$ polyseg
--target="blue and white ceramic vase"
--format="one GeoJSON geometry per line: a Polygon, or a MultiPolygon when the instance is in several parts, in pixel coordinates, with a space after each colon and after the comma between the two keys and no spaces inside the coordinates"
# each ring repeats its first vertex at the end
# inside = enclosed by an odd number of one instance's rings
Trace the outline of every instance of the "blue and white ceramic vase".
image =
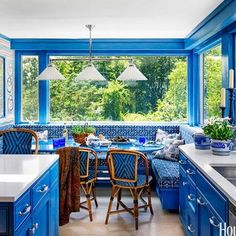
{"type": "Polygon", "coordinates": [[[230,155],[232,149],[232,145],[233,145],[231,140],[223,141],[225,140],[216,140],[212,139],[211,144],[212,153],[215,155],[224,156],[226,156],[230,155]]]}
{"type": "Polygon", "coordinates": [[[202,133],[197,133],[193,134],[194,144],[195,142],[195,148],[198,149],[203,150],[210,149],[211,143],[211,139],[209,137],[202,133]]]}

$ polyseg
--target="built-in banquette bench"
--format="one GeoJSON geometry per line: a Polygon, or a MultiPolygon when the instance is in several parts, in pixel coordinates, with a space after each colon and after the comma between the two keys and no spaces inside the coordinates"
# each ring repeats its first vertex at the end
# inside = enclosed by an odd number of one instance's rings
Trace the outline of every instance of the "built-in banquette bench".
{"type": "MultiPolygon", "coordinates": [[[[161,201],[163,209],[168,210],[178,210],[179,204],[179,163],[167,160],[153,159],[154,156],[152,154],[148,154],[147,156],[149,160],[150,172],[154,178],[154,182],[156,191],[161,201]]],[[[124,137],[136,139],[142,136],[146,137],[149,140],[155,140],[156,132],[159,128],[171,134],[176,133],[181,133],[181,139],[185,140],[185,143],[192,143],[193,139],[192,135],[196,132],[199,132],[199,128],[194,128],[187,125],[171,124],[144,125],[138,124],[109,124],[103,125],[97,124],[99,125],[94,125],[96,129],[96,134],[103,134],[106,138],[110,138],[118,136],[124,136],[124,137]]],[[[28,128],[38,132],[41,131],[48,130],[48,137],[49,139],[61,137],[64,126],[62,125],[38,125],[34,124],[32,125],[21,125],[16,127],[28,128]]],[[[99,164],[100,176],[103,176],[103,171],[106,170],[105,156],[101,155],[99,158],[99,164]]],[[[69,138],[72,138],[71,129],[72,125],[67,125],[68,132],[69,134],[69,138]]]]}
{"type": "MultiPolygon", "coordinates": [[[[155,188],[158,195],[162,204],[162,208],[166,210],[178,210],[179,208],[179,163],[175,161],[166,160],[160,159],[155,159],[153,158],[151,163],[152,167],[153,174],[155,179],[155,188]]],[[[201,129],[197,127],[191,127],[187,125],[180,125],[179,130],[181,138],[185,141],[185,144],[193,143],[194,142],[193,138],[193,134],[201,131],[201,129]]]]}

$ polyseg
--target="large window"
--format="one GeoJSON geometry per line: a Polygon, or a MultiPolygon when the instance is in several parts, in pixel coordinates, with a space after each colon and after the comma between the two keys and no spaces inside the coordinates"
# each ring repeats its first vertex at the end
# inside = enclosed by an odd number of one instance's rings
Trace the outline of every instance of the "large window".
{"type": "Polygon", "coordinates": [[[38,56],[22,56],[22,108],[22,121],[37,121],[38,119],[38,82],[36,79],[38,75],[38,56]]]}
{"type": "Polygon", "coordinates": [[[4,58],[0,57],[0,118],[4,116],[4,106],[5,108],[4,103],[5,105],[4,92],[5,87],[4,84],[5,84],[4,81],[5,75],[4,77],[5,70],[4,66],[5,68],[4,58]]]}
{"type": "Polygon", "coordinates": [[[166,121],[187,121],[187,62],[186,57],[168,56],[161,56],[157,57],[135,57],[134,62],[148,79],[148,81],[139,82],[134,86],[124,84],[115,80],[118,76],[127,66],[129,62],[117,60],[93,62],[97,68],[109,82],[106,86],[95,84],[80,85],[74,79],[82,69],[86,62],[65,60],[59,61],[54,61],[54,64],[67,79],[64,81],[50,81],[50,121],[106,120],[127,121],[155,121],[159,122],[166,121]]]}
{"type": "Polygon", "coordinates": [[[204,91],[203,95],[204,95],[203,101],[204,113],[203,115],[205,120],[211,117],[220,117],[221,113],[220,112],[220,93],[222,85],[222,64],[221,45],[219,45],[207,51],[203,54],[203,81],[204,91]]]}

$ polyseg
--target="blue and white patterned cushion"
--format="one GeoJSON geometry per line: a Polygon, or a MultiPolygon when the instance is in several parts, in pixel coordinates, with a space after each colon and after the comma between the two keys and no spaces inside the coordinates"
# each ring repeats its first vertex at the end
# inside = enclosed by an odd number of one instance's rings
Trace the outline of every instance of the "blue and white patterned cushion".
{"type": "Polygon", "coordinates": [[[152,166],[153,172],[159,187],[162,188],[178,188],[179,186],[179,164],[180,163],[171,161],[159,159],[153,159],[152,162],[152,166]]]}

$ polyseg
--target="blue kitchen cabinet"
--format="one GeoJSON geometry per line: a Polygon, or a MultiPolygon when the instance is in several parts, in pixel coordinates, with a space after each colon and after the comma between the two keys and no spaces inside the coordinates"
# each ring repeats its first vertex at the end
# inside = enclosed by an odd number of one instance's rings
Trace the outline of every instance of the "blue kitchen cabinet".
{"type": "Polygon", "coordinates": [[[0,235],[4,235],[9,236],[13,235],[20,236],[27,236],[31,235],[40,236],[58,236],[59,218],[59,204],[58,165],[58,161],[47,171],[15,202],[4,203],[0,203],[0,235]]]}
{"type": "Polygon", "coordinates": [[[212,208],[209,202],[205,199],[204,195],[199,192],[201,191],[198,191],[197,201],[198,203],[198,222],[199,226],[198,231],[199,231],[199,235],[213,236],[217,236],[220,235],[220,231],[219,233],[220,227],[220,223],[223,225],[224,222],[212,208]]]}
{"type": "Polygon", "coordinates": [[[220,236],[220,223],[228,223],[228,218],[227,214],[228,210],[228,202],[226,198],[201,172],[182,152],[180,155],[180,187],[179,191],[180,197],[180,219],[184,229],[186,235],[190,236],[194,235],[203,236],[220,236]]]}

